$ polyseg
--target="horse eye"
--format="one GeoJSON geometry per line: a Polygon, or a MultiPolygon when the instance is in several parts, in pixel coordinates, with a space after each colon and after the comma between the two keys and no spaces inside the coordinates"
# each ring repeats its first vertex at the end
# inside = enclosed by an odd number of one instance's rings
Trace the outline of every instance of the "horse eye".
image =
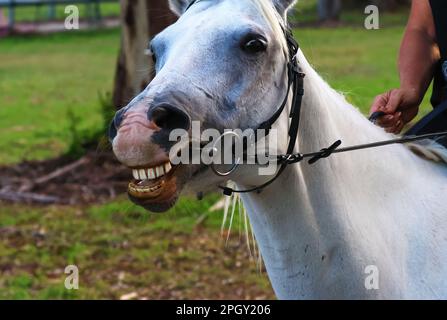
{"type": "Polygon", "coordinates": [[[259,38],[254,39],[252,38],[244,43],[242,47],[243,50],[248,53],[253,54],[254,54],[266,51],[267,47],[267,43],[265,39],[259,38]]]}
{"type": "Polygon", "coordinates": [[[153,59],[153,64],[155,65],[157,61],[156,55],[152,47],[148,47],[150,48],[146,50],[146,54],[151,57],[152,61],[153,59]]]}
{"type": "Polygon", "coordinates": [[[157,61],[157,57],[153,50],[151,48],[150,52],[151,50],[151,54],[150,54],[153,61],[153,64],[156,65],[157,61]]]}

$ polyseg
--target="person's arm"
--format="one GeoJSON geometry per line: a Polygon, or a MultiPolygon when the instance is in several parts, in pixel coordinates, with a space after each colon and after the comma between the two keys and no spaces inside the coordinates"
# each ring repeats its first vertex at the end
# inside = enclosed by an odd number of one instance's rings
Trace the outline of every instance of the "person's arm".
{"type": "Polygon", "coordinates": [[[439,49],[436,40],[436,31],[429,0],[413,0],[410,17],[401,46],[399,57],[400,88],[392,90],[376,97],[370,112],[384,111],[387,115],[379,119],[377,124],[385,128],[388,132],[399,133],[407,123],[411,121],[417,114],[421,103],[434,75],[434,68],[440,57],[439,49]]]}

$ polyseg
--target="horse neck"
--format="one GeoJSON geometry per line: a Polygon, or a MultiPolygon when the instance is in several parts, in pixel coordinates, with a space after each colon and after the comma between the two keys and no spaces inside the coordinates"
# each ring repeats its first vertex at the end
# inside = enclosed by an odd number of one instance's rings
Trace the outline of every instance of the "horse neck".
{"type": "MultiPolygon", "coordinates": [[[[359,273],[357,262],[362,259],[363,250],[375,250],[362,239],[361,234],[365,235],[366,230],[393,227],[396,223],[386,223],[390,211],[383,207],[379,208],[376,200],[383,198],[383,190],[405,183],[406,171],[396,165],[391,175],[386,169],[390,162],[401,163],[405,162],[410,169],[415,158],[402,146],[386,147],[382,151],[373,150],[334,155],[329,159],[324,159],[312,166],[304,162],[299,165],[289,166],[276,183],[259,194],[251,193],[242,196],[272,284],[279,298],[318,298],[336,296],[341,297],[341,293],[333,290],[344,290],[344,288],[325,287],[322,277],[337,277],[336,273],[342,268],[345,275],[351,275],[350,283],[364,284],[363,274],[359,273]],[[342,259],[336,262],[337,267],[328,269],[338,259],[342,259]],[[365,188],[369,190],[369,196],[365,196],[365,188]]],[[[297,149],[303,152],[315,151],[328,146],[338,139],[343,139],[344,146],[388,139],[390,135],[372,125],[355,109],[346,102],[343,97],[327,85],[309,65],[302,54],[299,58],[301,66],[306,74],[305,87],[305,96],[303,102],[301,124],[297,149]]],[[[364,291],[362,286],[357,293],[355,289],[350,291],[357,299],[364,291]]],[[[287,120],[283,117],[281,127],[287,127],[287,120]]],[[[379,246],[382,240],[378,238],[379,246]]]]}

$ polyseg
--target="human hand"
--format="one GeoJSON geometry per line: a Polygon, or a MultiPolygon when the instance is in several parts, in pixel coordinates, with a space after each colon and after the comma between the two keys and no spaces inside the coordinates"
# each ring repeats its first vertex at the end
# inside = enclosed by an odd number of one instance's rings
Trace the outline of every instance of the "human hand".
{"type": "Polygon", "coordinates": [[[376,124],[384,128],[387,132],[397,134],[401,132],[405,125],[415,118],[418,113],[421,99],[415,90],[401,89],[395,89],[376,97],[371,109],[371,114],[375,112],[383,112],[387,114],[377,120],[376,124]]]}

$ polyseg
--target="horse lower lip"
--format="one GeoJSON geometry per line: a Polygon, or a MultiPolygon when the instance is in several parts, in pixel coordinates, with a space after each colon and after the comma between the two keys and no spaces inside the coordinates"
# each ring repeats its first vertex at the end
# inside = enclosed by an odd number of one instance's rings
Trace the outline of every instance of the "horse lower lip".
{"type": "Polygon", "coordinates": [[[157,198],[164,190],[165,183],[165,179],[163,178],[154,182],[146,180],[138,182],[136,181],[130,182],[128,186],[128,190],[129,194],[136,198],[143,199],[148,199],[157,198]]]}
{"type": "Polygon", "coordinates": [[[171,198],[172,194],[175,194],[176,190],[176,181],[175,172],[178,166],[176,166],[167,174],[156,179],[150,180],[134,180],[129,183],[128,188],[128,194],[135,199],[143,201],[152,201],[161,202],[167,199],[171,198]]]}

